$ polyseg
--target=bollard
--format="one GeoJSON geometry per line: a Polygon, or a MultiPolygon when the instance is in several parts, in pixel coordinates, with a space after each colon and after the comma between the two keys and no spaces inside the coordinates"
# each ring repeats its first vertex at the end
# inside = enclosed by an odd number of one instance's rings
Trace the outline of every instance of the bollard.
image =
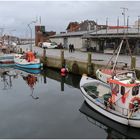
{"type": "Polygon", "coordinates": [[[136,67],[136,57],[134,56],[132,56],[131,61],[131,69],[135,69],[136,67]]]}
{"type": "Polygon", "coordinates": [[[87,71],[88,75],[91,75],[92,73],[92,69],[91,56],[92,56],[91,53],[88,53],[88,58],[87,67],[87,71]]]}
{"type": "Polygon", "coordinates": [[[61,69],[65,64],[64,55],[64,51],[62,49],[61,51],[61,69]]]}

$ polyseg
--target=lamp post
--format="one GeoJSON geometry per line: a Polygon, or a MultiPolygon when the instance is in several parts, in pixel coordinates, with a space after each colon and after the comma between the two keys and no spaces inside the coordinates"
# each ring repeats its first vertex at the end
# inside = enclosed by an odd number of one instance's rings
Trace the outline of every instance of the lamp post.
{"type": "Polygon", "coordinates": [[[107,36],[108,24],[108,18],[106,18],[106,34],[107,36]]]}
{"type": "Polygon", "coordinates": [[[126,9],[128,12],[128,8],[122,7],[120,8],[124,11],[122,13],[124,20],[124,35],[125,33],[125,22],[126,18],[125,20],[126,16],[125,18],[126,14],[126,9]]]}
{"type": "Polygon", "coordinates": [[[128,34],[129,22],[129,16],[127,16],[127,32],[128,34]]]}
{"type": "Polygon", "coordinates": [[[138,35],[139,33],[139,28],[140,20],[140,16],[138,16],[138,35]]]}
{"type": "Polygon", "coordinates": [[[36,21],[33,21],[28,24],[28,25],[30,32],[30,38],[31,36],[30,40],[31,38],[30,50],[31,52],[32,50],[32,29],[30,25],[34,23],[36,23],[36,21]]]}

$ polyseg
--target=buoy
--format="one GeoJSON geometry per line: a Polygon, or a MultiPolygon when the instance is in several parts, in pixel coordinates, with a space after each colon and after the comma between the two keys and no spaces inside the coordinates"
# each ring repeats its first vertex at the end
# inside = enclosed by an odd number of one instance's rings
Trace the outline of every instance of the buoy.
{"type": "Polygon", "coordinates": [[[61,73],[67,73],[69,71],[65,68],[61,68],[61,73]]]}

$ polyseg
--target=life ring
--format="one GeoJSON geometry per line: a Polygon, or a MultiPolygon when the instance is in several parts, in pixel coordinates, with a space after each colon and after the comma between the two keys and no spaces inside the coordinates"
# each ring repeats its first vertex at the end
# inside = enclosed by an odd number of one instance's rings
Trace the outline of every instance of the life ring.
{"type": "Polygon", "coordinates": [[[129,109],[135,112],[137,111],[139,106],[140,106],[140,98],[138,97],[134,97],[129,104],[129,109]]]}

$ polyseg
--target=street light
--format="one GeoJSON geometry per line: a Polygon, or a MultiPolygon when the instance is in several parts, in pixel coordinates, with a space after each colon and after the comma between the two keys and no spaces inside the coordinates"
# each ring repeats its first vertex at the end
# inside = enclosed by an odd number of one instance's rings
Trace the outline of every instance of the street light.
{"type": "Polygon", "coordinates": [[[139,32],[139,28],[140,20],[140,16],[138,16],[138,34],[139,32]]]}
{"type": "Polygon", "coordinates": [[[125,33],[125,19],[126,13],[125,13],[127,9],[128,12],[128,8],[123,7],[119,8],[123,10],[122,14],[124,18],[124,35],[125,33]]]}
{"type": "Polygon", "coordinates": [[[31,39],[30,51],[32,51],[32,29],[30,25],[37,22],[38,21],[33,21],[28,24],[28,25],[30,32],[31,37],[30,35],[31,39]]]}
{"type": "Polygon", "coordinates": [[[129,22],[129,16],[127,16],[127,32],[128,34],[129,22]]]}

